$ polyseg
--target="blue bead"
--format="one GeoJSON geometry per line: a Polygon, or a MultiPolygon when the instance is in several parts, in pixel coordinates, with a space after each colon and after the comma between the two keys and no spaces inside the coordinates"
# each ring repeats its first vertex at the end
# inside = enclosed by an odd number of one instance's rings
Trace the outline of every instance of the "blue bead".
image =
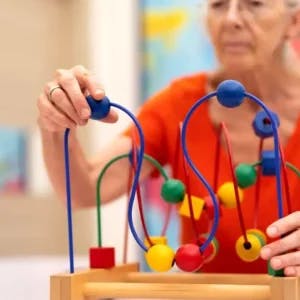
{"type": "Polygon", "coordinates": [[[261,166],[262,174],[265,176],[271,176],[276,175],[276,168],[275,152],[272,150],[266,150],[261,153],[261,166]]]}
{"type": "MultiPolygon", "coordinates": [[[[273,130],[270,119],[264,110],[260,111],[256,114],[255,118],[252,123],[252,126],[256,135],[261,138],[265,138],[273,136],[273,130]]],[[[276,113],[275,113],[271,111],[270,112],[276,124],[277,128],[279,127],[280,123],[279,119],[276,113]]]]}
{"type": "Polygon", "coordinates": [[[229,108],[233,108],[238,106],[242,103],[245,96],[245,89],[243,85],[237,81],[233,80],[226,80],[219,84],[217,88],[217,98],[220,104],[224,106],[229,108]]]}
{"type": "Polygon", "coordinates": [[[86,98],[91,110],[91,119],[98,120],[105,118],[109,113],[110,109],[110,102],[108,98],[106,97],[105,97],[101,100],[96,100],[89,95],[86,98]]]}

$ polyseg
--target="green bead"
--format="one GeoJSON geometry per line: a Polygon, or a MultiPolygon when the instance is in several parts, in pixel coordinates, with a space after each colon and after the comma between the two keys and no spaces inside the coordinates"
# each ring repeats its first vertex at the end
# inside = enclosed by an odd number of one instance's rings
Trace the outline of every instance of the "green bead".
{"type": "Polygon", "coordinates": [[[271,267],[270,262],[269,260],[268,263],[268,274],[275,277],[284,277],[285,275],[284,276],[284,271],[283,269],[277,270],[275,270],[271,267]]]}
{"type": "Polygon", "coordinates": [[[238,185],[239,187],[244,188],[248,187],[252,185],[256,182],[257,176],[255,168],[251,165],[245,164],[240,164],[236,167],[235,172],[235,174],[237,179],[238,185]]]}
{"type": "Polygon", "coordinates": [[[178,203],[182,201],[184,197],[185,193],[185,187],[183,183],[179,180],[173,179],[169,179],[165,181],[162,187],[161,194],[162,198],[167,202],[172,203],[178,203]]]}

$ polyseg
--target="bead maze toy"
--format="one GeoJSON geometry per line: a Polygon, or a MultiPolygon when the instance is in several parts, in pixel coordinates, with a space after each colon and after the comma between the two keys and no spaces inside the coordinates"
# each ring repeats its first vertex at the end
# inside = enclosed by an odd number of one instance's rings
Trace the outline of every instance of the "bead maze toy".
{"type": "MultiPolygon", "coordinates": [[[[98,229],[98,247],[90,248],[90,269],[83,271],[75,271],[74,265],[70,168],[68,145],[69,128],[65,133],[64,148],[65,160],[70,271],[66,274],[51,275],[51,300],[77,300],[121,297],[122,298],[149,298],[245,300],[300,300],[300,279],[296,277],[284,277],[282,270],[276,271],[269,267],[269,274],[211,274],[199,273],[204,264],[208,264],[217,255],[218,247],[215,236],[221,214],[221,207],[237,207],[242,233],[235,245],[237,255],[244,261],[251,262],[259,257],[260,249],[267,242],[263,232],[256,228],[246,230],[243,221],[240,203],[243,196],[243,189],[255,184],[259,176],[275,176],[279,219],[284,216],[283,206],[281,168],[283,169],[283,178],[286,185],[286,169],[289,168],[299,176],[299,170],[289,162],[285,162],[279,141],[277,129],[279,125],[279,118],[265,106],[261,100],[246,91],[238,81],[228,80],[221,83],[216,90],[197,101],[188,112],[182,124],[180,138],[185,164],[189,166],[208,192],[209,196],[202,199],[191,195],[188,184],[176,179],[170,179],[158,162],[144,152],[144,138],[142,129],[138,121],[132,113],[118,104],[110,102],[106,97],[101,101],[94,101],[90,96],[86,97],[92,113],[91,118],[98,120],[106,116],[112,107],[122,110],[134,121],[139,137],[139,147],[133,144],[132,151],[116,157],[105,166],[98,177],[96,194],[98,229]],[[224,107],[233,108],[241,104],[245,98],[258,104],[262,109],[256,116],[252,124],[256,135],[262,140],[268,137],[274,137],[274,151],[264,151],[260,148],[260,161],[253,164],[240,164],[234,169],[231,161],[231,170],[233,181],[222,184],[219,188],[211,186],[194,164],[187,148],[186,133],[190,118],[201,104],[215,97],[224,107]],[[182,245],[175,251],[167,245],[166,237],[149,237],[143,222],[146,239],[145,243],[141,240],[135,228],[132,215],[135,196],[140,197],[139,178],[144,159],[150,161],[160,172],[164,179],[161,191],[162,198],[171,205],[180,205],[179,214],[191,218],[192,222],[200,218],[204,210],[211,219],[211,230],[205,235],[197,236],[195,242],[182,245]],[[112,164],[121,159],[129,159],[134,171],[130,192],[127,215],[129,228],[138,245],[145,253],[145,259],[148,265],[155,273],[139,272],[138,263],[116,265],[114,248],[103,247],[101,239],[101,200],[100,195],[101,181],[107,170],[112,164]],[[162,273],[170,270],[175,264],[180,271],[173,273],[162,273]],[[259,172],[255,169],[259,167],[259,172]]],[[[230,145],[226,127],[222,122],[219,133],[224,132],[227,148],[230,153],[230,145]]],[[[286,197],[289,203],[288,191],[286,197]]]]}

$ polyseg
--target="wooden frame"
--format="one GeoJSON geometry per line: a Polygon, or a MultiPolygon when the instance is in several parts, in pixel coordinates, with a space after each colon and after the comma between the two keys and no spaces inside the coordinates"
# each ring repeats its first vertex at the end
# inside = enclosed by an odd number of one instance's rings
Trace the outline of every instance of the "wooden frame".
{"type": "Polygon", "coordinates": [[[101,298],[121,298],[186,299],[211,300],[300,300],[300,277],[273,277],[269,275],[259,274],[212,274],[190,273],[143,273],[139,272],[138,264],[127,264],[108,269],[92,269],[84,271],[79,271],[72,274],[63,274],[51,276],[50,300],[95,300],[101,298]]]}

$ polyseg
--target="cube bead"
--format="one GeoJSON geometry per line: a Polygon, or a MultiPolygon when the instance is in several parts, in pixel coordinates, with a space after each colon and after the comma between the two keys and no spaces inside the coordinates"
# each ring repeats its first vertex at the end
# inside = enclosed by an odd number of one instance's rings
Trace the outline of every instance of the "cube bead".
{"type": "Polygon", "coordinates": [[[265,150],[267,151],[263,151],[261,155],[261,166],[262,166],[261,170],[263,175],[266,176],[275,176],[276,174],[276,167],[275,152],[270,150],[265,150]]]}
{"type": "Polygon", "coordinates": [[[115,266],[115,248],[111,247],[92,247],[94,248],[90,248],[89,259],[90,257],[90,268],[94,269],[95,268],[102,268],[106,269],[111,268],[115,266]]]}
{"type": "MultiPolygon", "coordinates": [[[[201,219],[200,218],[204,207],[205,201],[201,198],[194,196],[191,195],[192,211],[193,209],[194,218],[197,220],[201,219]]],[[[189,204],[188,196],[186,193],[185,196],[179,210],[179,214],[186,217],[191,217],[190,207],[189,204]]]]}

